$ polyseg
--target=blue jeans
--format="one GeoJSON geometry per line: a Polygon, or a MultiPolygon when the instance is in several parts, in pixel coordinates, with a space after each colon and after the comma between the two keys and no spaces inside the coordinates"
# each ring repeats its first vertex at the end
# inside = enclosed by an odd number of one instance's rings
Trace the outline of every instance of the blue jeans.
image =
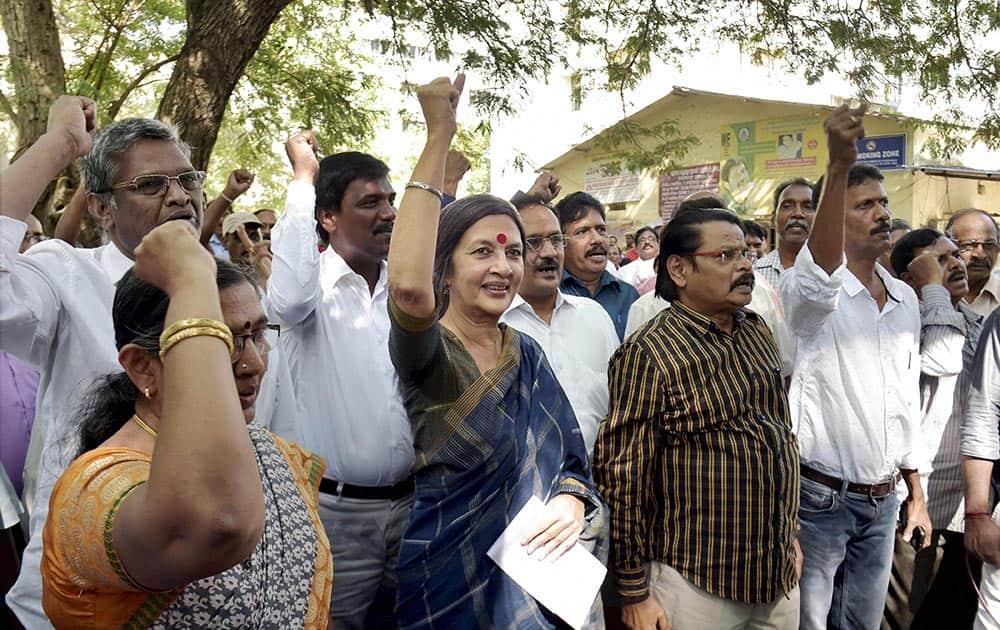
{"type": "Polygon", "coordinates": [[[804,562],[800,585],[801,600],[800,611],[801,630],[848,629],[876,630],[880,627],[890,576],[895,532],[899,508],[898,498],[893,494],[881,499],[872,499],[866,495],[846,492],[846,485],[839,492],[802,476],[800,490],[800,543],[804,557],[804,562]]]}

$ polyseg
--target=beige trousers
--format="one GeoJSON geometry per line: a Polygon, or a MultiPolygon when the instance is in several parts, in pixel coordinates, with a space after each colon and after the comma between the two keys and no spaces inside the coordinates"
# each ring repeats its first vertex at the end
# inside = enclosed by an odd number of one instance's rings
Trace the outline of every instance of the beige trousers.
{"type": "Polygon", "coordinates": [[[775,602],[764,604],[747,604],[718,597],[695,586],[667,564],[652,561],[648,572],[651,594],[659,602],[672,624],[673,630],[724,630],[749,629],[797,630],[799,623],[799,591],[798,586],[786,596],[781,594],[775,602]]]}

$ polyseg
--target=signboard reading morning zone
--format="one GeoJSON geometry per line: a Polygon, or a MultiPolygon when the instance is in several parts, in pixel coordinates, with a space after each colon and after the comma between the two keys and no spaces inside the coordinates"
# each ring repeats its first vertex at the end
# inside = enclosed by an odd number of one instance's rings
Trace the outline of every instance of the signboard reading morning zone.
{"type": "Polygon", "coordinates": [[[904,168],[906,156],[906,134],[896,134],[894,135],[870,136],[857,141],[858,161],[875,166],[881,170],[890,170],[904,168]]]}

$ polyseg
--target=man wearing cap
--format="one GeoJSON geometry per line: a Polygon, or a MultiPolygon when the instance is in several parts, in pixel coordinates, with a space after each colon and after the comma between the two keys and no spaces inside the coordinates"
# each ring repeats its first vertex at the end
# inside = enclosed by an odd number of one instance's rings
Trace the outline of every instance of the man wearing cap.
{"type": "Polygon", "coordinates": [[[254,268],[260,286],[266,293],[271,270],[270,241],[263,239],[262,234],[263,225],[255,214],[247,212],[236,212],[225,216],[222,225],[222,238],[231,262],[236,263],[241,263],[254,268]]]}

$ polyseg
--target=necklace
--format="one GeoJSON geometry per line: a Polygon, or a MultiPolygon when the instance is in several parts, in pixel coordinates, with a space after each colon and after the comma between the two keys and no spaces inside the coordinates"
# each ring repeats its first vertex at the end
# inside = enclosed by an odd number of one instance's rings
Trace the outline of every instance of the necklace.
{"type": "Polygon", "coordinates": [[[133,421],[143,430],[150,435],[155,438],[157,437],[157,432],[145,422],[136,414],[134,414],[131,419],[133,421]]]}

